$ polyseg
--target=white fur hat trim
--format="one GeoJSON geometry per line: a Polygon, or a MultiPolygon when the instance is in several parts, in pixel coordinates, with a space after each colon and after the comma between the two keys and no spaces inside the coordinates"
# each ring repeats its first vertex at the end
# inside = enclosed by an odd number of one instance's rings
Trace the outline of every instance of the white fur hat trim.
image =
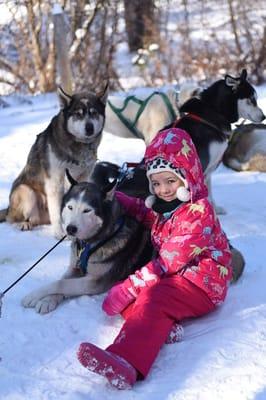
{"type": "Polygon", "coordinates": [[[152,195],[148,196],[145,200],[145,206],[148,208],[152,208],[153,204],[154,204],[156,199],[154,195],[152,195]]]}

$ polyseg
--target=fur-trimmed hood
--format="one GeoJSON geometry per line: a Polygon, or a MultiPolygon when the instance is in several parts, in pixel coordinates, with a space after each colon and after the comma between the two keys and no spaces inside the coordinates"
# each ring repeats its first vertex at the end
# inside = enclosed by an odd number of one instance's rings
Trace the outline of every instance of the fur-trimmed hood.
{"type": "Polygon", "coordinates": [[[158,133],[151,143],[146,149],[145,155],[144,157],[146,166],[153,160],[160,157],[168,161],[181,171],[187,181],[191,196],[191,202],[194,202],[200,199],[208,196],[208,191],[204,181],[204,177],[201,164],[194,145],[188,133],[183,130],[176,128],[171,128],[158,133]]]}

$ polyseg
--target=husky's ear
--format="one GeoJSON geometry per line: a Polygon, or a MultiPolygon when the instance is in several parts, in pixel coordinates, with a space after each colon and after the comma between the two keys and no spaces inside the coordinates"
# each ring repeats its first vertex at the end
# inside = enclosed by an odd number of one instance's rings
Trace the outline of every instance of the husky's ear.
{"type": "Polygon", "coordinates": [[[63,109],[69,105],[71,101],[72,97],[63,90],[62,87],[59,86],[57,90],[57,92],[59,99],[60,108],[63,109]]]}
{"type": "Polygon", "coordinates": [[[72,187],[73,186],[77,184],[79,183],[71,176],[71,175],[68,169],[66,169],[66,175],[68,180],[72,187]]]}
{"type": "Polygon", "coordinates": [[[226,75],[225,78],[225,84],[229,87],[231,87],[233,91],[236,91],[240,83],[240,78],[236,78],[229,76],[231,75],[226,75]]]}
{"type": "Polygon", "coordinates": [[[102,190],[103,194],[105,198],[105,200],[109,200],[110,201],[112,200],[116,189],[117,183],[118,183],[116,178],[108,178],[109,182],[102,190]]]}
{"type": "Polygon", "coordinates": [[[247,70],[245,69],[243,69],[240,76],[240,81],[243,82],[247,80],[247,70]]]}
{"type": "Polygon", "coordinates": [[[101,92],[96,93],[97,96],[105,106],[107,101],[109,90],[109,83],[107,79],[107,82],[104,88],[101,92]]]}

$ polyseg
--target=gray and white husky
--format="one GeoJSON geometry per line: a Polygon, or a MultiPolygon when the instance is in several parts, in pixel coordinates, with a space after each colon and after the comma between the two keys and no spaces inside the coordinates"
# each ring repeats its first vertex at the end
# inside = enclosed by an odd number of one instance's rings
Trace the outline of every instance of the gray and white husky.
{"type": "Polygon", "coordinates": [[[234,130],[227,149],[223,157],[223,163],[228,167],[238,171],[255,171],[266,172],[266,124],[247,124],[239,126],[234,130]]]}
{"type": "Polygon", "coordinates": [[[70,96],[61,89],[58,91],[61,109],[59,113],[52,119],[48,127],[38,135],[31,149],[25,166],[14,182],[11,189],[8,208],[0,211],[0,222],[5,221],[18,224],[21,230],[30,230],[34,226],[51,222],[54,233],[58,237],[62,236],[62,230],[60,224],[60,207],[65,190],[64,185],[65,171],[67,167],[75,179],[79,181],[85,180],[92,170],[97,158],[97,149],[99,145],[105,120],[105,109],[107,97],[107,86],[102,93],[96,93],[89,91],[80,92],[70,96]]]}
{"type": "Polygon", "coordinates": [[[31,307],[41,314],[47,313],[53,310],[66,298],[83,295],[93,295],[105,292],[117,282],[122,280],[149,261],[152,257],[152,246],[150,240],[150,232],[134,219],[125,215],[123,210],[114,196],[114,190],[120,171],[119,167],[111,163],[105,168],[106,163],[97,163],[91,178],[91,182],[83,182],[79,183],[68,174],[71,186],[68,192],[64,195],[61,212],[62,225],[72,242],[69,268],[62,278],[27,295],[22,301],[23,307],[31,307]]]}

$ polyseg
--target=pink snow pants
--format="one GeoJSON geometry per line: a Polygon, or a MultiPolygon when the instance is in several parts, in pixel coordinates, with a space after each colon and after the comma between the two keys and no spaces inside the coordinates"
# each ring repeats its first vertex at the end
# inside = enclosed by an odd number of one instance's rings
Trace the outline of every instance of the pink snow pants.
{"type": "Polygon", "coordinates": [[[205,292],[196,286],[181,275],[173,275],[169,277],[161,279],[158,283],[151,287],[143,289],[137,298],[135,302],[131,304],[123,311],[122,315],[126,320],[113,344],[106,349],[122,357],[130,363],[139,373],[139,379],[145,378],[149,371],[160,349],[165,342],[175,321],[180,321],[186,318],[197,317],[202,316],[214,310],[215,306],[208,297],[205,292]]]}

